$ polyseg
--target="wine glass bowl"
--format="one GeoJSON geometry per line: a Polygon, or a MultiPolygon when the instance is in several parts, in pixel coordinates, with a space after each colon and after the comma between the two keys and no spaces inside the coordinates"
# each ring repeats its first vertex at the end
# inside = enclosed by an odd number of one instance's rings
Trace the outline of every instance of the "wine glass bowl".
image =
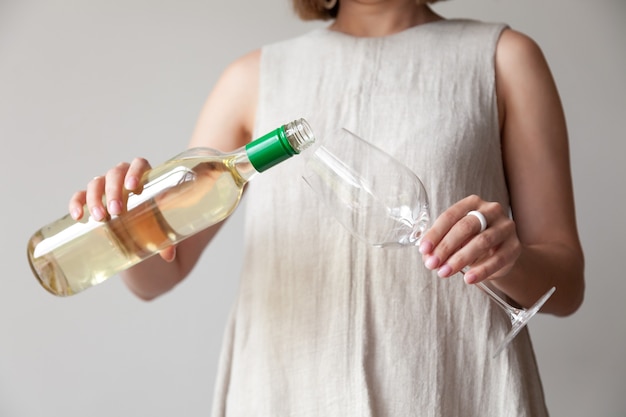
{"type": "Polygon", "coordinates": [[[430,219],[427,193],[420,179],[405,166],[383,151],[347,130],[343,129],[332,137],[333,141],[316,147],[307,158],[307,173],[302,177],[337,220],[356,237],[371,245],[378,247],[418,245],[423,234],[428,228],[430,219]],[[391,165],[395,169],[387,170],[391,165]]]}
{"type": "MultiPolygon", "coordinates": [[[[306,166],[303,178],[332,216],[355,237],[368,244],[376,247],[409,246],[418,246],[430,223],[428,195],[422,182],[415,173],[395,158],[346,129],[340,129],[327,136],[306,157],[306,166]]],[[[497,356],[513,339],[555,291],[554,286],[529,309],[518,308],[511,305],[483,281],[475,285],[488,295],[507,315],[511,322],[511,329],[493,355],[497,356]]]]}

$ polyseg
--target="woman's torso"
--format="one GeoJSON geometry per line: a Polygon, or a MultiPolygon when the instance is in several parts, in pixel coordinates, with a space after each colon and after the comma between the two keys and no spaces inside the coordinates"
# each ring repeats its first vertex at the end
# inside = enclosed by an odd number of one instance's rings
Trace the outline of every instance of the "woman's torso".
{"type": "MultiPolygon", "coordinates": [[[[437,416],[546,416],[543,394],[528,334],[524,331],[505,352],[493,360],[490,355],[509,329],[509,319],[477,288],[465,285],[459,276],[443,280],[424,268],[417,249],[373,249],[352,238],[318,203],[301,178],[303,166],[298,157],[261,174],[250,184],[246,199],[246,247],[240,289],[226,335],[216,392],[214,415],[437,416]]],[[[401,160],[421,177],[429,194],[433,217],[466,195],[473,194],[509,206],[501,155],[495,87],[494,61],[495,47],[503,26],[466,21],[443,21],[418,26],[384,38],[356,38],[323,29],[263,48],[255,134],[261,134],[286,121],[305,116],[322,140],[324,132],[344,126],[401,160]]]]}

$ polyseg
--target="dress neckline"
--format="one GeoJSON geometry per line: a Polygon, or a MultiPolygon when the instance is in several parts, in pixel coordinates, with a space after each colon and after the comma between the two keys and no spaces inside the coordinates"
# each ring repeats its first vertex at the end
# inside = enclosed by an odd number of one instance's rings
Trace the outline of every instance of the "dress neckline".
{"type": "Polygon", "coordinates": [[[430,28],[459,20],[457,19],[445,19],[445,18],[429,22],[418,24],[388,35],[378,36],[357,36],[330,29],[330,25],[317,29],[316,31],[327,36],[329,36],[351,40],[357,42],[361,41],[362,42],[393,39],[400,37],[430,28]]]}

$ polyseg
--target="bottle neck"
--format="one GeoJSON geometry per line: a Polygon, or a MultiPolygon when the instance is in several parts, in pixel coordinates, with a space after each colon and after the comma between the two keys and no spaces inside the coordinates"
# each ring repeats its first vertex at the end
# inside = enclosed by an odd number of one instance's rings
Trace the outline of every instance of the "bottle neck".
{"type": "Polygon", "coordinates": [[[284,125],[249,143],[245,148],[248,159],[256,171],[262,172],[299,153],[310,145],[315,139],[313,134],[307,122],[303,118],[284,125]]]}
{"type": "Polygon", "coordinates": [[[232,160],[233,167],[237,172],[240,178],[244,183],[250,180],[259,173],[259,172],[251,162],[247,152],[243,151],[236,154],[232,160]]]}

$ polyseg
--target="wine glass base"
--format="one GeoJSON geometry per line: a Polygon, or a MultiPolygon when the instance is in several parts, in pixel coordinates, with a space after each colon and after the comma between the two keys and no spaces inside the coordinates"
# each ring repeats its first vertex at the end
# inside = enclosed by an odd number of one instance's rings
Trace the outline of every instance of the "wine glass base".
{"type": "Polygon", "coordinates": [[[518,314],[511,314],[511,319],[512,325],[511,329],[503,341],[502,341],[492,357],[494,358],[498,356],[527,324],[530,320],[540,309],[551,296],[557,288],[553,287],[545,293],[533,306],[527,309],[519,310],[518,314]]]}

